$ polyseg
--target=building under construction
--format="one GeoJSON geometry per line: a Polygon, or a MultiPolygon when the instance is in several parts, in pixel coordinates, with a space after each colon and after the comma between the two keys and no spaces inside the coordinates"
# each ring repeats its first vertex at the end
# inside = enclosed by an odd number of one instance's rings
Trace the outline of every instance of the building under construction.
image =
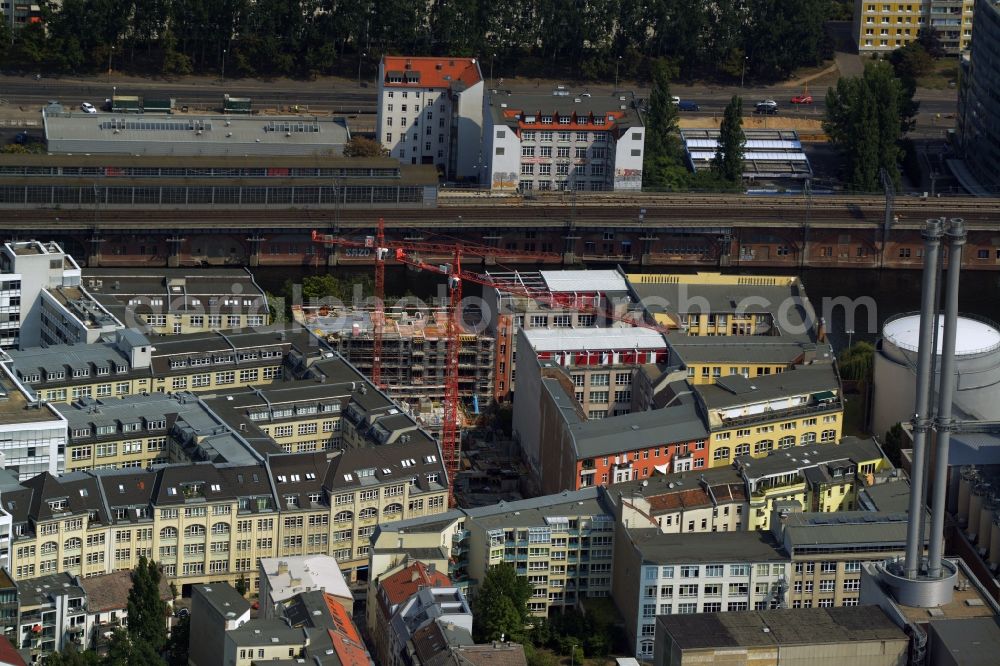
{"type": "MultiPolygon", "coordinates": [[[[381,381],[394,398],[413,404],[423,401],[440,401],[444,399],[447,351],[447,311],[440,308],[386,308],[381,357],[381,381]]],[[[293,307],[294,318],[326,341],[368,377],[372,375],[374,349],[373,312],[365,309],[332,310],[325,307],[293,307]]],[[[459,396],[475,411],[481,403],[488,403],[493,394],[495,336],[487,332],[478,333],[470,331],[460,334],[459,365],[459,396]]]]}

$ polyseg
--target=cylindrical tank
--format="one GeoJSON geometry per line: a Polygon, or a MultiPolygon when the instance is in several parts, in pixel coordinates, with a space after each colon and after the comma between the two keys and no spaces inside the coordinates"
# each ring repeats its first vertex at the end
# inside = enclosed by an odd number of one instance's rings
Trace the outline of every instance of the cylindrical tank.
{"type": "Polygon", "coordinates": [[[974,537],[977,533],[980,522],[980,517],[986,496],[989,491],[989,484],[981,482],[973,486],[971,490],[967,533],[970,537],[974,537]]]}
{"type": "Polygon", "coordinates": [[[988,562],[993,569],[997,568],[1000,564],[1000,512],[994,512],[988,556],[988,562]]]}
{"type": "Polygon", "coordinates": [[[1000,500],[992,491],[984,500],[982,509],[980,513],[977,542],[981,549],[987,547],[991,543],[992,525],[996,510],[1000,507],[1000,500]]]}
{"type": "Polygon", "coordinates": [[[958,503],[956,515],[960,526],[964,527],[968,525],[971,485],[979,480],[979,474],[977,469],[973,466],[968,466],[962,468],[958,492],[958,503]]]}
{"type": "MultiPolygon", "coordinates": [[[[896,423],[912,420],[915,399],[917,354],[919,330],[919,313],[908,313],[889,319],[884,326],[873,364],[873,398],[872,425],[875,433],[884,434],[896,423]]],[[[1000,412],[1000,329],[992,322],[971,316],[959,316],[956,343],[956,366],[957,382],[954,402],[967,412],[989,414],[1000,412]]],[[[942,344],[940,330],[938,336],[939,353],[942,344]]],[[[943,317],[939,317],[938,327],[943,327],[943,317]]],[[[937,372],[939,361],[934,364],[937,372]]]]}

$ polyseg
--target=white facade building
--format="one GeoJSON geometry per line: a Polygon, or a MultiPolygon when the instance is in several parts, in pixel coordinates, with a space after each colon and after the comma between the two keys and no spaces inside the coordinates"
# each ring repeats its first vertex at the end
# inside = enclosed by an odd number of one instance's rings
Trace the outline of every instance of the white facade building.
{"type": "Polygon", "coordinates": [[[303,592],[318,590],[335,597],[350,609],[353,605],[353,597],[335,558],[325,555],[313,555],[309,556],[294,556],[279,558],[259,558],[260,601],[263,618],[282,617],[278,606],[303,592]]]}
{"type": "Polygon", "coordinates": [[[378,140],[402,164],[434,164],[447,179],[478,182],[483,172],[481,145],[484,84],[478,61],[474,58],[385,56],[380,64],[376,129],[378,140]]]}
{"type": "Polygon", "coordinates": [[[45,471],[55,475],[64,471],[63,451],[67,441],[68,421],[50,404],[34,400],[31,392],[18,381],[7,364],[0,363],[0,453],[4,466],[16,469],[17,476],[23,481],[45,471]]]}
{"type": "Polygon", "coordinates": [[[0,348],[25,348],[51,344],[74,343],[91,344],[98,341],[101,335],[123,328],[122,324],[81,286],[81,267],[55,242],[24,241],[5,243],[0,250],[0,348]]]}
{"type": "Polygon", "coordinates": [[[577,190],[596,191],[641,189],[644,151],[644,127],[631,99],[625,96],[594,97],[587,93],[574,95],[559,87],[552,95],[514,94],[508,91],[492,92],[486,97],[483,115],[483,152],[490,189],[502,191],[523,191],[577,190]]]}

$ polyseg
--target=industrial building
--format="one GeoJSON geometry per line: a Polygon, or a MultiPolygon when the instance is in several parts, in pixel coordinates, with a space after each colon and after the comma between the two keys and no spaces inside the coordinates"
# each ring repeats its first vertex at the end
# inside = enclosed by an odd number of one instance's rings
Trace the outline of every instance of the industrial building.
{"type": "Polygon", "coordinates": [[[596,191],[641,189],[644,149],[643,122],[634,100],[623,95],[593,96],[588,93],[572,93],[560,86],[551,94],[529,94],[500,90],[490,91],[484,102],[482,153],[485,179],[492,191],[523,192],[566,190],[596,191]]]}
{"type": "MultiPolygon", "coordinates": [[[[897,423],[909,421],[913,415],[912,407],[915,396],[916,361],[919,350],[920,314],[910,313],[891,318],[884,325],[874,358],[873,429],[875,433],[884,433],[897,423]]],[[[966,419],[993,420],[1000,409],[1000,329],[992,322],[969,316],[960,316],[957,321],[955,360],[957,381],[953,407],[966,419]]],[[[935,365],[936,374],[940,373],[941,341],[944,325],[943,317],[938,317],[938,352],[935,365]]]]}
{"type": "Polygon", "coordinates": [[[872,606],[849,608],[819,608],[804,610],[775,609],[730,613],[705,613],[690,615],[660,615],[656,621],[655,666],[690,666],[707,663],[740,666],[751,664],[767,664],[771,666],[796,666],[807,663],[822,666],[857,663],[873,666],[907,666],[910,643],[908,635],[880,608],[872,606]]]}
{"type": "Polygon", "coordinates": [[[394,56],[384,56],[379,64],[376,138],[400,164],[432,165],[449,180],[480,182],[483,170],[481,146],[484,82],[479,62],[475,58],[394,56]]]}
{"type": "Polygon", "coordinates": [[[92,154],[107,153],[143,156],[265,156],[282,155],[340,157],[350,136],[345,119],[302,116],[151,114],[134,115],[101,113],[95,114],[65,110],[59,105],[50,105],[42,110],[42,118],[48,152],[59,154],[92,154]]]}
{"type": "Polygon", "coordinates": [[[959,80],[958,112],[957,116],[958,144],[961,160],[948,160],[948,166],[966,190],[976,196],[995,196],[1000,189],[1000,103],[992,93],[1000,87],[1000,75],[997,70],[997,63],[1000,59],[1000,5],[994,0],[975,0],[972,21],[976,37],[969,47],[969,52],[960,59],[961,73],[959,80]]]}
{"type": "MultiPolygon", "coordinates": [[[[814,174],[797,132],[792,130],[744,129],[745,147],[742,178],[750,182],[759,181],[808,180],[814,174]]],[[[709,170],[719,148],[720,131],[712,129],[681,129],[680,134],[685,148],[688,164],[693,171],[709,170]]]]}
{"type": "MultiPolygon", "coordinates": [[[[236,209],[248,206],[282,209],[307,207],[326,208],[385,206],[420,207],[436,205],[438,180],[433,166],[402,166],[388,158],[356,158],[290,153],[269,155],[215,154],[138,154],[96,151],[89,154],[0,154],[0,207],[39,208],[55,206],[100,211],[138,207],[172,209],[199,208],[236,209]]],[[[155,254],[140,225],[132,231],[135,249],[144,246],[146,255],[155,254]]],[[[269,251],[263,236],[247,243],[255,250],[269,251]]],[[[187,238],[177,250],[191,250],[186,244],[199,241],[187,238]]],[[[245,234],[241,234],[230,242],[242,244],[245,234]]],[[[114,256],[115,249],[95,248],[114,256]]]]}

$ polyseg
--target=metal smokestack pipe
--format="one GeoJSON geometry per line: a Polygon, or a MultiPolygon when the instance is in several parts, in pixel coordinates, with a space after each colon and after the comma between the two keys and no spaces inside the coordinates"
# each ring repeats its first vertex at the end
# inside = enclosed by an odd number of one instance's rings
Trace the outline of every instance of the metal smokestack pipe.
{"type": "Polygon", "coordinates": [[[952,218],[947,233],[949,245],[942,352],[940,375],[938,412],[935,421],[937,437],[934,471],[933,498],[928,557],[928,578],[939,578],[942,572],[943,538],[944,519],[946,507],[946,489],[948,474],[948,459],[952,422],[952,404],[955,387],[955,351],[957,331],[959,280],[961,269],[963,247],[966,241],[964,222],[961,218],[952,218]]]}
{"type": "Polygon", "coordinates": [[[927,452],[927,434],[930,427],[930,396],[933,377],[932,368],[934,345],[934,330],[937,318],[936,307],[937,281],[939,266],[938,259],[943,228],[942,222],[936,218],[927,221],[922,236],[924,240],[924,266],[922,278],[921,309],[918,345],[917,378],[913,423],[914,433],[911,486],[904,566],[906,578],[917,578],[922,554],[921,531],[925,491],[923,470],[926,464],[927,452]]]}

